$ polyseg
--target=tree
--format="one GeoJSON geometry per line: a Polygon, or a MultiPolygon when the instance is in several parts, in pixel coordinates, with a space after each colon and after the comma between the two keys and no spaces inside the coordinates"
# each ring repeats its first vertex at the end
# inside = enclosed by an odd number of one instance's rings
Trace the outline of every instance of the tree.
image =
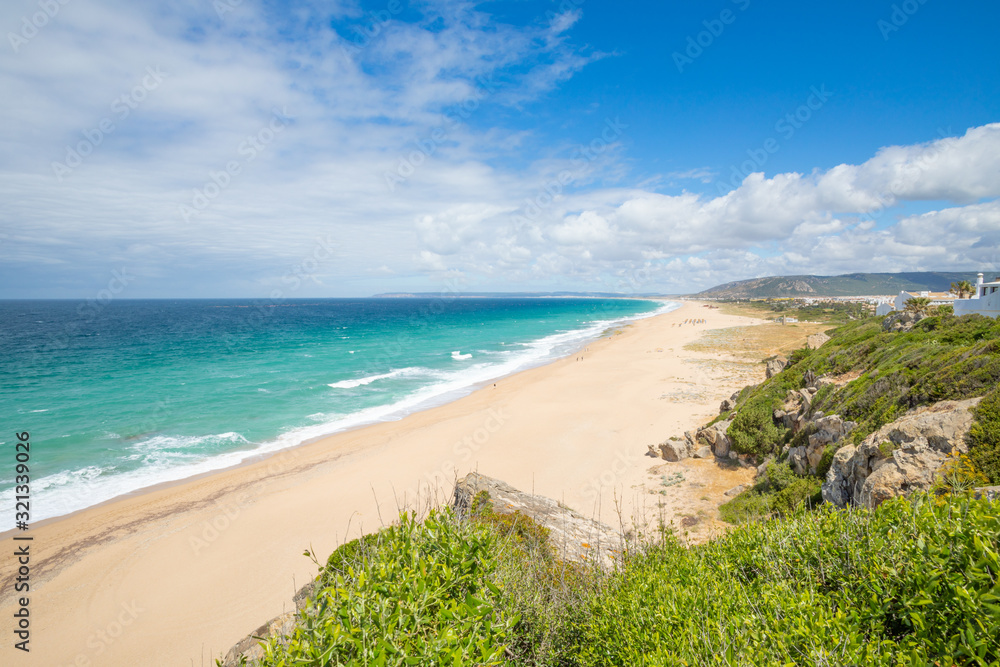
{"type": "Polygon", "coordinates": [[[975,287],[972,283],[966,280],[964,280],[957,282],[952,282],[950,292],[956,295],[959,299],[970,297],[974,294],[975,287]]]}
{"type": "Polygon", "coordinates": [[[927,315],[931,304],[931,299],[924,297],[911,297],[905,304],[904,311],[922,315],[927,315]]]}

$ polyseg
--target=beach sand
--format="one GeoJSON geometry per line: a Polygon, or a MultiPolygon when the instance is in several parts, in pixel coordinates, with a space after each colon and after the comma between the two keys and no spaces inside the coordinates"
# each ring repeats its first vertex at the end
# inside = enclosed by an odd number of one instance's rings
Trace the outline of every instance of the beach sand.
{"type": "MultiPolygon", "coordinates": [[[[765,377],[759,359],[739,354],[739,328],[721,348],[696,344],[708,330],[759,324],[687,301],[678,311],[639,321],[597,341],[575,355],[500,380],[450,404],[323,439],[250,464],[118,500],[31,529],[30,655],[15,650],[9,633],[0,647],[0,665],[209,665],[230,646],[269,619],[291,608],[292,593],[316,574],[316,567],[302,552],[312,548],[322,561],[342,542],[393,521],[402,507],[426,505],[429,495],[443,501],[456,477],[472,470],[501,479],[518,488],[552,497],[614,526],[671,521],[693,541],[721,532],[716,510],[726,490],[753,478],[752,470],[701,459],[672,464],[645,456],[648,446],[698,426],[717,414],[720,399],[765,377]],[[675,326],[686,318],[706,318],[706,324],[675,326]]],[[[0,544],[0,613],[9,629],[16,603],[11,582],[16,575],[15,544],[9,535],[0,544]]]]}

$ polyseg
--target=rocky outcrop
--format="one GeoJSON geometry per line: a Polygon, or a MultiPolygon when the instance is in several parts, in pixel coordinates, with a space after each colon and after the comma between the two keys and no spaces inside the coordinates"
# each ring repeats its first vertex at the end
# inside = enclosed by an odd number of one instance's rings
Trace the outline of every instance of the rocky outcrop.
{"type": "Polygon", "coordinates": [[[735,409],[737,400],[741,392],[737,391],[732,394],[729,398],[722,401],[720,405],[720,415],[731,411],[735,409]]]}
{"type": "Polygon", "coordinates": [[[897,311],[888,315],[882,322],[882,331],[893,332],[909,331],[918,322],[926,316],[921,314],[903,311],[897,311]]]}
{"type": "Polygon", "coordinates": [[[549,539],[556,552],[557,556],[567,561],[596,563],[611,568],[619,559],[625,544],[621,534],[606,525],[561,505],[554,500],[547,497],[522,492],[499,480],[476,473],[471,473],[457,482],[452,505],[460,515],[468,511],[477,495],[484,491],[490,495],[488,501],[493,511],[500,514],[519,512],[529,517],[549,531],[549,539]]]}
{"type": "MultiPolygon", "coordinates": [[[[499,480],[475,473],[471,473],[457,483],[451,504],[460,517],[468,511],[477,495],[484,491],[489,494],[488,503],[494,512],[504,514],[519,512],[529,517],[548,530],[550,541],[558,557],[568,561],[597,563],[609,567],[619,562],[625,542],[620,534],[604,524],[584,516],[546,497],[522,492],[499,480]]],[[[264,656],[260,641],[275,637],[289,637],[294,630],[301,611],[306,608],[316,586],[315,579],[298,591],[293,598],[297,610],[284,613],[261,626],[233,646],[222,661],[222,667],[253,667],[260,665],[264,656]]]]}
{"type": "Polygon", "coordinates": [[[779,357],[779,358],[768,360],[765,367],[765,375],[768,380],[784,370],[786,364],[786,360],[779,357]]]}
{"type": "Polygon", "coordinates": [[[822,489],[823,499],[838,506],[855,505],[873,508],[890,498],[929,488],[936,480],[937,472],[950,455],[967,452],[965,437],[973,420],[971,409],[981,400],[977,398],[960,401],[945,401],[911,410],[898,420],[884,426],[857,446],[844,447],[836,453],[822,489]]]}
{"type": "Polygon", "coordinates": [[[671,462],[677,462],[685,458],[689,455],[687,446],[685,442],[677,439],[671,439],[659,444],[660,456],[665,460],[671,462]]]}
{"type": "Polygon", "coordinates": [[[729,456],[732,444],[726,432],[732,420],[725,420],[698,430],[695,436],[695,441],[701,445],[710,447],[712,452],[716,457],[723,458],[729,456]]]}
{"type": "Polygon", "coordinates": [[[822,332],[811,335],[807,337],[807,347],[814,350],[819,348],[825,343],[830,340],[830,336],[822,332]]]}

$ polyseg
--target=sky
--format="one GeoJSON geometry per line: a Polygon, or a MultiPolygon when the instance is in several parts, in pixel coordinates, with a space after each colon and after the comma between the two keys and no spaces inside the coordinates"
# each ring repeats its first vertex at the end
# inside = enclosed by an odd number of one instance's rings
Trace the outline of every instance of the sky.
{"type": "Polygon", "coordinates": [[[115,0],[5,0],[0,15],[0,298],[316,298],[421,291],[590,291],[689,293],[731,280],[773,275],[939,270],[1000,272],[1000,4],[935,0],[811,2],[720,0],[669,3],[586,0],[480,2],[184,0],[148,4],[115,0]]]}

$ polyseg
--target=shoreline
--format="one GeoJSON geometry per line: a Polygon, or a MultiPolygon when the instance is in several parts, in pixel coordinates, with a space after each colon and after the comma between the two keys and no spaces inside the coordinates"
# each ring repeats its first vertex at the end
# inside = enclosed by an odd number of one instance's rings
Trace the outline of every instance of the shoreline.
{"type": "MultiPolygon", "coordinates": [[[[454,478],[474,469],[524,490],[547,495],[613,525],[637,524],[660,498],[646,488],[650,466],[664,463],[643,457],[647,446],[695,426],[716,413],[719,399],[744,383],[712,369],[719,356],[683,350],[708,330],[760,323],[748,318],[701,311],[699,302],[681,301],[679,309],[634,321],[619,332],[585,343],[586,351],[514,373],[448,403],[412,413],[397,421],[374,423],[269,454],[264,458],[111,501],[32,526],[33,653],[47,664],[71,664],[81,658],[99,664],[206,664],[263,622],[289,608],[293,592],[315,573],[315,566],[300,554],[309,547],[323,560],[339,544],[395,519],[398,508],[427,506],[448,493],[454,478]],[[101,639],[100,629],[112,626],[129,603],[141,610],[110,644],[101,639]],[[677,327],[687,316],[708,319],[706,325],[677,327]],[[693,385],[706,395],[683,398],[693,385]]],[[[3,646],[3,664],[40,664],[20,661],[9,646],[3,646]]],[[[2,592],[0,614],[13,609],[10,591],[2,592]]],[[[0,577],[12,575],[10,558],[0,561],[0,577]]],[[[708,462],[698,462],[702,475],[715,475],[708,462]]]]}
{"type": "MultiPolygon", "coordinates": [[[[292,445],[268,451],[256,451],[271,441],[253,443],[255,449],[247,450],[246,456],[238,462],[192,474],[151,484],[127,491],[88,506],[32,522],[32,528],[40,528],[62,520],[71,518],[89,510],[190,482],[265,461],[274,456],[341,434],[383,423],[397,422],[414,414],[450,404],[505,378],[553,363],[578,353],[589,344],[608,336],[613,329],[678,310],[683,306],[683,301],[661,298],[618,297],[623,299],[659,302],[662,308],[669,304],[676,304],[676,308],[663,312],[656,310],[613,320],[599,333],[585,339],[572,351],[556,356],[534,360],[521,367],[486,380],[474,383],[453,392],[431,397],[409,409],[402,408],[381,418],[349,425],[316,435],[311,435],[292,445]]],[[[0,541],[20,534],[16,527],[0,532],[0,541]]],[[[573,297],[578,298],[604,299],[600,297],[573,297]]],[[[543,298],[563,298],[559,297],[538,297],[543,298]]]]}

